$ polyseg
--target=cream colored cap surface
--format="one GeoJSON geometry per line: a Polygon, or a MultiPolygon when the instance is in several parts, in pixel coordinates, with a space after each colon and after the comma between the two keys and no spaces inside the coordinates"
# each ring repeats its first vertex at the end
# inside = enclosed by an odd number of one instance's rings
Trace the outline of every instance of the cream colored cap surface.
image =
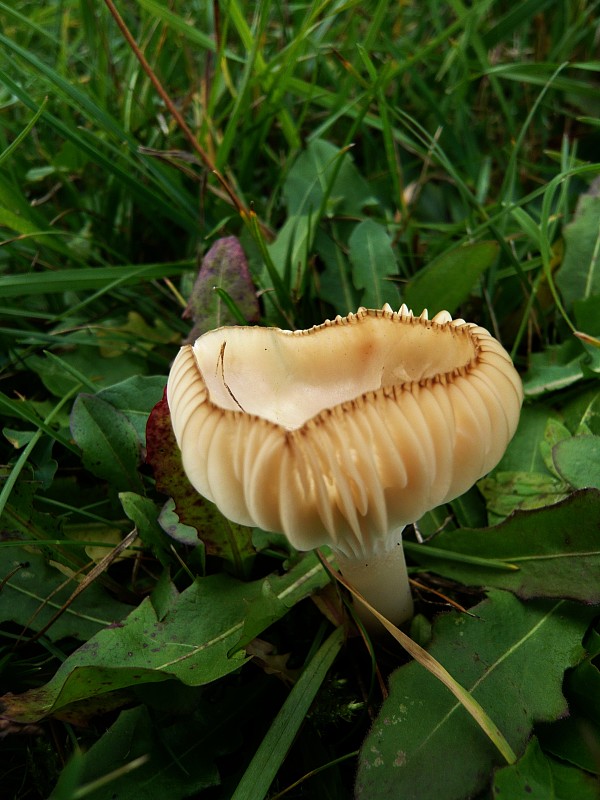
{"type": "Polygon", "coordinates": [[[441,312],[429,321],[425,312],[417,318],[404,306],[397,313],[387,306],[380,310],[362,310],[301,332],[257,327],[223,327],[205,334],[192,345],[182,347],[169,374],[167,394],[174,432],[181,450],[184,468],[193,486],[233,521],[285,533],[296,548],[304,551],[327,543],[350,558],[389,549],[388,536],[398,527],[418,520],[426,511],[460,495],[498,463],[516,429],[523,396],[521,382],[506,351],[485,329],[441,312]]]}

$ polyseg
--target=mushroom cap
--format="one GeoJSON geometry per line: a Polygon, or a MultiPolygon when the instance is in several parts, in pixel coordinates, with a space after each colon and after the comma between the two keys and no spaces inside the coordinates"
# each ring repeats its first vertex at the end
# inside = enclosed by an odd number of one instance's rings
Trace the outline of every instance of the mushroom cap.
{"type": "Polygon", "coordinates": [[[522,384],[507,352],[484,328],[441,312],[429,321],[425,312],[418,318],[404,306],[396,313],[387,305],[381,310],[364,309],[300,332],[260,327],[222,327],[204,334],[194,344],[182,347],[171,368],[166,391],[172,422],[187,477],[199,493],[215,503],[227,518],[242,524],[285,533],[294,547],[303,551],[327,544],[351,559],[387,551],[397,540],[396,529],[418,519],[427,511],[462,494],[498,463],[517,427],[523,397],[522,384]]]}

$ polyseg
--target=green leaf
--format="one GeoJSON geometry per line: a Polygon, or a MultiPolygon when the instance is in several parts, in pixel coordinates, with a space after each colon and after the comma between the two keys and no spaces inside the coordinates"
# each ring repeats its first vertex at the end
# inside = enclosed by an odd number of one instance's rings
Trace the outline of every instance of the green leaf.
{"type": "Polygon", "coordinates": [[[587,603],[600,603],[600,542],[598,538],[600,523],[600,491],[592,489],[577,492],[556,505],[534,511],[519,511],[503,523],[493,528],[441,532],[435,539],[435,550],[447,550],[455,556],[461,554],[500,561],[519,568],[512,571],[486,570],[471,564],[461,564],[458,560],[444,561],[427,555],[427,546],[411,549],[411,555],[419,564],[444,576],[468,585],[491,586],[508,590],[523,598],[540,597],[565,597],[587,603]]]}
{"type": "Polygon", "coordinates": [[[76,398],[71,415],[71,429],[73,437],[81,449],[84,466],[97,477],[104,479],[120,490],[130,490],[143,493],[143,486],[137,470],[140,457],[140,446],[135,429],[125,415],[118,411],[109,403],[95,395],[81,394],[76,398]]]}
{"type": "Polygon", "coordinates": [[[398,290],[394,283],[390,280],[390,276],[397,275],[398,269],[390,238],[385,228],[371,219],[367,219],[357,225],[349,238],[350,258],[354,283],[357,289],[361,290],[361,305],[370,308],[380,309],[386,302],[396,308],[399,304],[398,290]]]}
{"type": "Polygon", "coordinates": [[[287,219],[281,227],[275,240],[267,249],[281,276],[286,276],[286,285],[296,287],[302,282],[299,277],[303,272],[317,232],[320,215],[331,217],[335,214],[358,216],[365,206],[376,202],[369,191],[369,186],[356,169],[348,152],[320,139],[313,139],[295,161],[286,178],[283,189],[284,200],[287,208],[287,219]]]}
{"type": "Polygon", "coordinates": [[[557,443],[552,450],[552,456],[555,467],[560,476],[575,488],[578,489],[591,487],[600,489],[600,436],[589,435],[566,438],[557,443]]]}
{"type": "Polygon", "coordinates": [[[141,445],[145,447],[147,420],[152,409],[162,398],[167,378],[163,376],[143,376],[135,375],[99,391],[96,397],[109,403],[124,415],[134,427],[141,445]]]}
{"type": "Polygon", "coordinates": [[[551,392],[555,392],[568,387],[581,379],[584,375],[582,363],[585,359],[586,355],[580,343],[572,337],[559,345],[546,347],[542,352],[534,353],[530,356],[529,369],[523,377],[523,386],[526,397],[537,397],[551,392]]]}
{"type": "Polygon", "coordinates": [[[505,767],[496,772],[493,783],[493,797],[502,800],[512,800],[525,797],[537,800],[597,800],[600,792],[600,783],[591,776],[574,767],[563,764],[548,756],[541,749],[538,740],[534,737],[529,744],[523,756],[516,764],[505,767]]]}
{"type": "Polygon", "coordinates": [[[571,438],[571,433],[567,427],[554,417],[550,417],[547,421],[542,442],[540,442],[540,450],[547,469],[550,473],[558,478],[561,477],[556,468],[553,458],[553,448],[561,441],[571,438]]]}
{"type": "MultiPolygon", "coordinates": [[[[36,632],[47,625],[78,585],[76,580],[69,580],[64,573],[51,566],[43,556],[30,548],[26,549],[15,543],[15,546],[4,546],[0,548],[0,574],[4,580],[0,596],[0,619],[10,621],[36,632]]],[[[69,637],[85,641],[103,628],[120,620],[131,611],[131,607],[114,599],[96,583],[91,583],[55,621],[45,634],[52,642],[69,637]]]]}
{"type": "Polygon", "coordinates": [[[248,607],[242,633],[234,649],[237,650],[246,646],[264,630],[286,614],[288,610],[306,597],[328,584],[328,577],[315,553],[310,552],[302,556],[301,560],[284,574],[267,576],[262,583],[260,595],[255,597],[252,605],[248,607]]]}
{"type": "Polygon", "coordinates": [[[212,724],[209,731],[200,712],[207,716],[211,710],[208,703],[194,697],[199,719],[193,717],[177,718],[169,724],[165,719],[162,725],[157,724],[146,707],[141,706],[121,712],[117,720],[89,750],[79,756],[78,773],[70,794],[63,794],[69,776],[62,774],[49,800],[73,799],[80,797],[86,800],[104,800],[109,797],[125,800],[138,800],[142,795],[148,800],[167,797],[171,800],[182,800],[221,782],[213,758],[228,752],[228,747],[218,719],[211,719],[212,724]]]}
{"type": "Polygon", "coordinates": [[[562,413],[566,426],[576,434],[585,433],[591,433],[600,437],[600,390],[594,387],[586,391],[579,392],[562,408],[562,413]]]}
{"type": "MultiPolygon", "coordinates": [[[[508,593],[492,591],[489,598],[472,609],[473,617],[452,612],[438,618],[434,626],[433,642],[429,650],[473,696],[493,719],[515,751],[522,754],[535,722],[554,719],[567,711],[567,704],[561,692],[564,671],[582,657],[581,639],[594,610],[576,608],[566,601],[540,601],[524,604],[508,593]]],[[[501,763],[501,756],[458,701],[419,664],[413,662],[391,674],[389,694],[361,751],[356,786],[356,800],[381,800],[394,797],[417,798],[421,800],[451,800],[474,796],[484,788],[493,767],[501,763]]]]}
{"type": "MultiPolygon", "coordinates": [[[[147,598],[123,620],[99,632],[66,659],[52,679],[44,686],[17,696],[5,695],[0,702],[5,717],[21,722],[38,720],[49,715],[65,714],[73,704],[143,683],[155,683],[174,678],[189,686],[205,685],[235,671],[246,663],[247,657],[239,647],[240,638],[249,636],[249,623],[253,628],[252,635],[260,633],[269,623],[284,616],[294,602],[298,602],[316,586],[315,556],[302,560],[296,569],[274,582],[276,589],[271,598],[271,613],[264,615],[258,624],[248,622],[248,612],[254,604],[269,594],[264,588],[269,578],[247,583],[238,581],[224,573],[198,579],[180,595],[173,594],[171,605],[163,608],[159,617],[151,599],[147,598]]],[[[319,565],[320,585],[326,585],[329,577],[319,565]]]]}
{"type": "Polygon", "coordinates": [[[325,214],[342,213],[349,215],[358,215],[366,205],[375,203],[368,184],[359,174],[348,152],[339,149],[330,143],[319,139],[313,139],[299,156],[291,168],[284,185],[283,192],[289,218],[303,216],[319,211],[326,200],[325,214]]]}
{"type": "Polygon", "coordinates": [[[349,223],[332,223],[332,233],[331,237],[321,229],[316,232],[315,247],[324,265],[324,271],[318,275],[318,296],[332,305],[336,313],[345,316],[351,311],[359,307],[359,294],[352,281],[350,268],[342,237],[349,223]]]}
{"type": "Polygon", "coordinates": [[[175,503],[173,498],[169,498],[164,505],[159,515],[158,521],[163,531],[174,540],[191,547],[195,547],[201,544],[197,529],[192,526],[182,523],[175,509],[175,503]]]}
{"type": "Polygon", "coordinates": [[[543,440],[549,417],[549,412],[546,408],[532,405],[522,408],[517,430],[497,468],[501,471],[507,471],[544,472],[545,463],[540,451],[540,444],[543,440]]]}
{"type": "Polygon", "coordinates": [[[48,247],[55,250],[64,255],[68,252],[56,232],[49,230],[40,230],[37,224],[28,219],[21,216],[8,209],[0,207],[0,227],[9,229],[20,236],[30,238],[38,244],[48,247]]]}
{"type": "Polygon", "coordinates": [[[495,471],[492,475],[479,481],[477,487],[485,497],[491,522],[500,521],[516,510],[530,510],[543,508],[563,500],[568,496],[570,489],[568,484],[547,473],[495,471]]]}
{"type": "Polygon", "coordinates": [[[578,299],[573,302],[573,308],[576,326],[578,330],[590,335],[597,336],[600,332],[600,292],[595,294],[590,295],[584,299],[578,299]]]}
{"type": "Polygon", "coordinates": [[[572,700],[586,716],[594,722],[596,726],[600,726],[600,666],[598,666],[598,653],[594,654],[592,653],[567,676],[567,688],[569,696],[572,700]]]}
{"type": "Polygon", "coordinates": [[[133,492],[121,492],[119,496],[123,509],[128,518],[132,520],[144,545],[153,552],[163,565],[168,565],[170,561],[168,550],[168,542],[158,521],[159,515],[159,510],[153,501],[133,492]]]}
{"type": "Polygon", "coordinates": [[[37,510],[35,500],[36,486],[22,475],[15,483],[7,503],[0,515],[3,535],[8,538],[20,539],[51,538],[62,539],[62,532],[61,521],[53,515],[37,510]]]}
{"type": "MultiPolygon", "coordinates": [[[[600,751],[600,721],[595,723],[585,716],[585,712],[578,712],[575,703],[570,703],[570,715],[549,725],[542,726],[538,732],[539,739],[543,749],[563,761],[578,767],[596,775],[600,775],[600,761],[597,756],[600,751]]],[[[588,694],[584,699],[584,706],[587,705],[588,694]]],[[[578,665],[575,670],[579,669],[582,665],[578,665]]],[[[592,690],[594,687],[585,687],[592,690]]]]}
{"type": "Polygon", "coordinates": [[[511,37],[514,31],[520,29],[537,14],[541,14],[548,6],[552,4],[553,0],[524,0],[517,5],[507,7],[507,11],[501,12],[494,19],[493,23],[482,37],[482,42],[488,51],[493,49],[498,43],[511,37]]]}
{"type": "Polygon", "coordinates": [[[276,267],[280,275],[285,278],[288,294],[291,290],[291,286],[297,287],[300,282],[298,276],[302,274],[306,267],[308,254],[311,248],[311,239],[314,233],[317,210],[305,214],[289,216],[279,231],[276,238],[267,248],[268,256],[276,267]]]}
{"type": "Polygon", "coordinates": [[[594,294],[600,294],[600,197],[585,193],[580,198],[574,219],[565,228],[563,234],[565,241],[565,256],[556,277],[556,284],[561,292],[566,309],[571,309],[575,300],[584,300],[594,294]]]}
{"type": "MultiPolygon", "coordinates": [[[[147,367],[147,359],[132,349],[134,336],[125,337],[120,329],[108,325],[95,331],[87,330],[72,334],[61,336],[61,343],[64,347],[60,356],[48,350],[43,358],[34,354],[26,357],[27,367],[34,373],[38,375],[51,393],[61,398],[70,392],[85,390],[94,393],[103,388],[108,388],[135,375],[142,375],[147,367]]],[[[57,336],[50,336],[50,341],[57,336]]]]}
{"type": "Polygon", "coordinates": [[[444,309],[453,315],[458,307],[467,300],[478,279],[496,260],[498,253],[498,243],[493,241],[485,241],[454,248],[442,254],[417,273],[404,290],[402,299],[415,314],[420,314],[423,309],[428,309],[430,316],[444,309]]]}

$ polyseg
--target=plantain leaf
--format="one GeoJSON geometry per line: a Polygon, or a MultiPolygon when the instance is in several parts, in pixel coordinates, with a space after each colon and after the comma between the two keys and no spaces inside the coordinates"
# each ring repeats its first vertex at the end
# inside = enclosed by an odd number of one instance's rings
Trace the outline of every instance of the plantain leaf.
{"type": "MultiPolygon", "coordinates": [[[[553,719],[567,712],[567,705],[561,691],[564,672],[584,656],[581,641],[594,610],[583,610],[564,600],[537,601],[524,604],[508,593],[493,590],[487,599],[472,609],[473,617],[454,612],[441,616],[435,623],[430,653],[469,691],[491,717],[516,752],[523,753],[534,723],[553,719]]],[[[477,795],[486,785],[493,767],[501,763],[502,757],[471,717],[446,688],[415,661],[392,673],[389,694],[361,751],[356,786],[356,800],[380,800],[401,797],[405,800],[459,800],[477,795]]]]}
{"type": "Polygon", "coordinates": [[[246,652],[238,646],[241,639],[248,641],[260,633],[272,622],[284,616],[292,606],[330,580],[314,554],[308,554],[289,572],[282,576],[272,576],[249,583],[240,582],[224,573],[198,579],[180,595],[173,590],[167,600],[163,589],[160,617],[150,596],[121,621],[100,631],[66,659],[52,679],[46,685],[17,696],[6,695],[0,699],[0,713],[10,721],[32,722],[53,714],[66,718],[78,713],[75,704],[141,684],[176,679],[188,686],[205,685],[234,671],[247,662],[246,652]],[[249,621],[248,612],[259,601],[262,614],[249,621]]]}

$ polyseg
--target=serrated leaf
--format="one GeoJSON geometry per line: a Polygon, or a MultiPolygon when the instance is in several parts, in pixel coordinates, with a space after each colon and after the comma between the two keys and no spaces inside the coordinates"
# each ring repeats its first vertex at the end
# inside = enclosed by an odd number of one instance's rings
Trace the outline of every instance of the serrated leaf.
{"type": "MultiPolygon", "coordinates": [[[[430,653],[469,691],[491,717],[517,753],[523,753],[535,722],[555,719],[566,711],[567,705],[561,691],[564,672],[582,657],[581,640],[594,610],[577,608],[566,601],[540,601],[524,604],[508,593],[492,591],[489,598],[472,609],[473,617],[451,612],[436,620],[430,653]]],[[[389,694],[361,751],[356,786],[356,800],[381,800],[399,797],[409,800],[459,800],[477,795],[486,785],[493,767],[501,763],[501,756],[471,717],[445,687],[415,661],[391,674],[389,694]]]]}
{"type": "Polygon", "coordinates": [[[498,243],[493,241],[485,241],[461,246],[445,252],[436,258],[417,274],[408,284],[403,293],[403,301],[418,315],[424,308],[428,309],[430,316],[444,309],[453,315],[460,305],[466,301],[480,276],[494,263],[498,253],[498,243]]]}
{"type": "MultiPolygon", "coordinates": [[[[240,645],[241,637],[254,637],[271,622],[284,616],[292,605],[305,597],[315,586],[315,556],[301,560],[295,569],[278,580],[272,577],[248,583],[238,581],[224,573],[198,579],[180,595],[174,594],[170,606],[163,608],[160,618],[149,596],[121,622],[99,632],[66,659],[52,679],[42,687],[17,696],[5,695],[0,701],[0,713],[8,719],[21,722],[38,720],[47,716],[67,713],[73,704],[140,684],[176,679],[189,686],[205,685],[235,671],[246,662],[247,657],[240,645]],[[270,613],[262,615],[260,620],[248,623],[248,610],[264,597],[270,597],[270,613]],[[264,589],[273,580],[273,595],[264,589]]],[[[319,564],[320,586],[328,583],[328,576],[319,564]]]]}
{"type": "Polygon", "coordinates": [[[574,493],[565,500],[552,506],[534,511],[519,511],[498,526],[491,528],[442,532],[435,538],[434,545],[437,551],[446,549],[455,556],[461,554],[486,558],[514,565],[518,570],[504,571],[482,568],[474,565],[427,556],[427,546],[411,549],[411,555],[423,566],[444,576],[469,585],[491,586],[508,590],[523,598],[542,597],[564,597],[587,603],[600,603],[600,540],[597,533],[600,528],[600,491],[592,489],[574,493]]]}
{"type": "Polygon", "coordinates": [[[399,295],[397,287],[391,280],[391,276],[397,275],[398,269],[390,238],[385,228],[373,220],[367,219],[357,225],[350,236],[349,241],[350,260],[352,264],[353,281],[357,289],[361,290],[361,305],[370,308],[380,309],[386,302],[395,308],[399,303],[399,295]]]}
{"type": "Polygon", "coordinates": [[[116,409],[109,403],[95,395],[81,394],[76,398],[71,414],[71,430],[74,440],[81,449],[83,464],[93,474],[107,481],[119,490],[130,490],[143,493],[143,485],[137,470],[140,458],[140,446],[135,429],[127,417],[116,409]]]}

